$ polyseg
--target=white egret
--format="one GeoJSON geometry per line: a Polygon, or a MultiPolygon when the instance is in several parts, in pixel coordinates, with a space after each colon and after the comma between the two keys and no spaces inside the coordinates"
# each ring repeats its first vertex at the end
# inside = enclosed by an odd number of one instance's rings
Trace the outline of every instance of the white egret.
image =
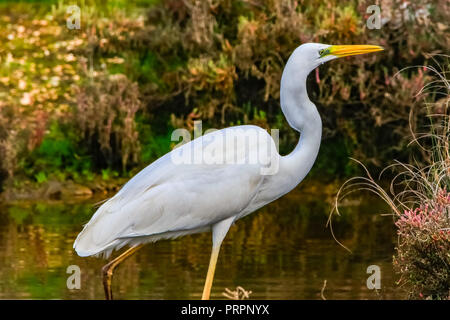
{"type": "Polygon", "coordinates": [[[280,91],[281,108],[290,126],[301,134],[298,144],[290,154],[282,156],[275,152],[275,142],[264,129],[254,126],[240,126],[223,129],[200,137],[168,153],[145,168],[124,185],[116,195],[101,205],[74,242],[74,247],[79,256],[103,255],[107,256],[126,245],[132,246],[121,255],[103,267],[103,282],[107,299],[112,299],[111,282],[114,268],[146,243],[212,230],[212,251],[203,292],[202,299],[209,299],[217,260],[221,244],[231,225],[237,220],[286,194],[301,182],[313,166],[320,147],[322,128],[321,118],[314,104],[309,100],[306,88],[306,80],[309,73],[320,65],[336,58],[384,50],[380,47],[372,45],[330,45],[307,42],[294,50],[287,62],[282,75],[280,91]],[[201,151],[203,161],[182,162],[174,160],[185,150],[201,151]],[[227,161],[206,163],[205,156],[222,157],[227,161]],[[250,143],[241,137],[256,132],[259,138],[250,143]],[[220,136],[227,136],[238,142],[231,145],[224,144],[220,136]],[[264,169],[271,166],[276,169],[265,175],[264,169]]]}

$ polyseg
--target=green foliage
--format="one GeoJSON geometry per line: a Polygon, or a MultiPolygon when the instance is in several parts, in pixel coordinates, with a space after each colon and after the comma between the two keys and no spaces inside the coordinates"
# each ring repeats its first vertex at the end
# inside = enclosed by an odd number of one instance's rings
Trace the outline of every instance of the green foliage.
{"type": "MultiPolygon", "coordinates": [[[[427,52],[448,51],[448,25],[450,10],[447,1],[413,0],[403,10],[400,3],[391,0],[382,4],[382,13],[392,18],[381,30],[368,30],[365,25],[368,1],[280,1],[254,2],[221,0],[212,2],[142,0],[134,3],[122,0],[102,2],[83,0],[83,29],[68,32],[65,27],[67,1],[8,1],[1,5],[0,40],[5,44],[0,50],[0,180],[22,174],[41,182],[52,177],[93,179],[93,174],[109,169],[123,174],[147,164],[171,149],[170,130],[181,127],[192,129],[193,120],[202,119],[204,128],[222,128],[230,125],[249,124],[280,129],[280,150],[284,155],[293,149],[299,136],[287,127],[279,106],[279,84],[284,64],[293,49],[304,42],[318,42],[334,44],[371,43],[383,45],[386,50],[378,55],[356,57],[327,64],[309,77],[308,84],[310,97],[318,107],[324,122],[324,138],[314,175],[347,176],[352,170],[348,163],[349,155],[365,161],[371,166],[381,166],[388,159],[410,160],[418,151],[403,148],[408,142],[410,113],[419,99],[414,97],[429,76],[421,69],[396,74],[402,67],[428,63],[427,52]],[[414,14],[422,7],[431,13],[418,19],[414,14]],[[61,134],[56,136],[55,122],[61,124],[61,134]],[[411,19],[396,19],[407,14],[411,19]]],[[[420,126],[424,119],[419,112],[412,120],[412,126],[420,126]]]]}
{"type": "Polygon", "coordinates": [[[69,176],[77,180],[81,175],[88,180],[92,180],[93,176],[91,172],[92,165],[89,156],[84,155],[82,148],[77,147],[78,143],[77,138],[74,134],[69,131],[67,127],[62,127],[57,122],[53,122],[50,126],[48,133],[44,137],[40,146],[31,153],[30,156],[21,163],[21,167],[27,175],[33,176],[38,183],[42,183],[47,181],[49,175],[60,180],[64,180],[69,176]]]}
{"type": "Polygon", "coordinates": [[[359,173],[358,168],[354,166],[350,160],[352,153],[352,149],[347,146],[346,139],[333,138],[329,140],[321,146],[316,162],[311,172],[314,176],[327,178],[331,180],[347,177],[357,173],[359,173]]]}
{"type": "Polygon", "coordinates": [[[52,167],[59,168],[67,161],[71,161],[74,154],[74,147],[71,141],[68,140],[57,123],[53,123],[49,128],[49,132],[44,138],[41,144],[37,149],[36,153],[38,158],[43,160],[36,161],[36,165],[48,165],[52,167]]]}
{"type": "Polygon", "coordinates": [[[48,180],[46,175],[45,172],[41,171],[34,175],[34,176],[37,182],[40,184],[47,181],[48,180]]]}
{"type": "Polygon", "coordinates": [[[102,169],[101,172],[102,179],[106,181],[119,176],[119,173],[116,171],[112,170],[109,168],[105,169],[102,169]]]}

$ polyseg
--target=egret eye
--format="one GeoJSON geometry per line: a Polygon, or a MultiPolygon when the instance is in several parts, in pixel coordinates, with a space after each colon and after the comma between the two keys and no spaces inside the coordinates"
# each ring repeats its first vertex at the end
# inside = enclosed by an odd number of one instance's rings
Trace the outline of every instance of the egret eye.
{"type": "Polygon", "coordinates": [[[324,54],[325,50],[326,49],[322,49],[320,50],[319,51],[319,56],[322,56],[324,54]]]}

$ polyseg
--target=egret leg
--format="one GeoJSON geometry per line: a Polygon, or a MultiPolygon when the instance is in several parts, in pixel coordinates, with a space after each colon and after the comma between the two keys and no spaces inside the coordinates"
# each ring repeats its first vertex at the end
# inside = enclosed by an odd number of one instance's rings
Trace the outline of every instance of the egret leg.
{"type": "Polygon", "coordinates": [[[133,254],[143,246],[143,244],[133,247],[130,248],[123,253],[119,256],[107,264],[102,268],[103,279],[103,283],[105,294],[106,301],[107,300],[111,300],[113,299],[112,290],[111,286],[113,273],[115,268],[122,262],[133,254]]]}
{"type": "Polygon", "coordinates": [[[231,225],[234,221],[235,217],[232,217],[225,220],[221,221],[212,226],[213,244],[209,266],[206,279],[202,296],[202,300],[209,300],[217,261],[221,245],[231,225]]]}
{"type": "Polygon", "coordinates": [[[202,296],[202,300],[209,300],[215,271],[217,261],[220,249],[220,246],[216,247],[213,247],[211,255],[210,260],[209,266],[206,279],[202,296]]]}

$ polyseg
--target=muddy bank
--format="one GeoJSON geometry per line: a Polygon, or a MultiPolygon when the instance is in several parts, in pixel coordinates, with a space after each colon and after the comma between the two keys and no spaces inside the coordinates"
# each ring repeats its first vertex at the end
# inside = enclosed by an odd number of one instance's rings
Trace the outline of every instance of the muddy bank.
{"type": "Polygon", "coordinates": [[[118,178],[116,179],[107,181],[100,179],[80,183],[72,181],[73,180],[63,181],[51,180],[41,184],[37,184],[30,181],[25,181],[20,184],[20,186],[12,186],[6,187],[4,191],[0,195],[0,202],[8,202],[24,200],[55,200],[75,198],[80,198],[80,199],[104,195],[111,193],[117,192],[128,179],[124,178],[118,178]]]}

